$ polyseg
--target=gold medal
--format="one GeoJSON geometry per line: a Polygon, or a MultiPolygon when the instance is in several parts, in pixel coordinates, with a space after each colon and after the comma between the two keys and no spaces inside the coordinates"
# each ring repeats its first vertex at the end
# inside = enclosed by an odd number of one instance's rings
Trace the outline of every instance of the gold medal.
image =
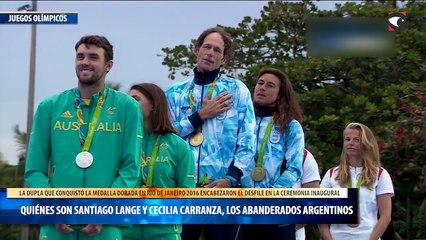
{"type": "Polygon", "coordinates": [[[262,181],[266,176],[266,171],[261,167],[257,167],[254,169],[253,170],[251,174],[252,179],[257,182],[262,181]]]}
{"type": "Polygon", "coordinates": [[[189,142],[192,146],[196,147],[201,145],[203,143],[204,137],[202,133],[202,132],[197,131],[196,133],[191,135],[189,142]]]}

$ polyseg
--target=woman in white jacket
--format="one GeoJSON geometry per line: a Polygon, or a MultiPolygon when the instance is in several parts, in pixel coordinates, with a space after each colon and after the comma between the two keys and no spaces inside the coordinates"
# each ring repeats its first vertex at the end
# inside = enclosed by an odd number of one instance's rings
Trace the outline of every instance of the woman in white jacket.
{"type": "Polygon", "coordinates": [[[339,166],[334,168],[329,169],[323,178],[321,184],[321,188],[357,188],[359,209],[358,222],[355,224],[331,224],[331,226],[321,224],[319,226],[321,234],[324,240],[352,239],[367,240],[376,240],[380,238],[386,229],[391,220],[391,214],[392,210],[391,198],[394,193],[392,182],[390,176],[386,170],[381,167],[378,146],[375,136],[369,128],[363,124],[359,123],[349,123],[343,133],[343,149],[340,157],[341,161],[339,166]],[[380,218],[376,218],[379,211],[380,218]]]}

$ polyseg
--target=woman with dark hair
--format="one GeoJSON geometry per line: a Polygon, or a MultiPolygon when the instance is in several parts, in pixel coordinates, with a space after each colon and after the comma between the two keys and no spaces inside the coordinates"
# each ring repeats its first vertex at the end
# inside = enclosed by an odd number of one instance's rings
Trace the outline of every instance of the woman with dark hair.
{"type": "MultiPolygon", "coordinates": [[[[259,74],[254,93],[254,106],[256,117],[256,125],[257,143],[255,159],[255,167],[251,174],[250,178],[244,177],[242,182],[245,187],[266,188],[291,188],[296,182],[300,180],[304,153],[304,135],[302,127],[300,123],[302,119],[301,109],[291,83],[285,75],[279,70],[270,68],[261,70],[259,74]]],[[[295,239],[295,225],[291,224],[279,225],[246,225],[243,229],[243,240],[260,239],[266,239],[270,240],[279,239],[295,239]]]]}
{"type": "MultiPolygon", "coordinates": [[[[141,160],[141,172],[142,178],[140,184],[141,187],[165,188],[195,188],[195,172],[194,157],[186,142],[176,135],[176,132],[171,123],[168,103],[165,95],[162,89],[156,85],[151,83],[143,83],[134,85],[130,89],[130,95],[139,102],[142,109],[145,134],[144,145],[141,160]]],[[[180,234],[182,230],[181,225],[175,224],[168,224],[156,225],[153,224],[149,225],[135,225],[128,229],[123,229],[123,239],[170,240],[174,240],[181,239],[180,234]]]]}

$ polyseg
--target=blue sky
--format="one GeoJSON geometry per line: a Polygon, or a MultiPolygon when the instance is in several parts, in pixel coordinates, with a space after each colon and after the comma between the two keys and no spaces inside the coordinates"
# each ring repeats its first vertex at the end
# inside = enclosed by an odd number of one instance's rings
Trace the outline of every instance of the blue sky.
{"type": "MultiPolygon", "coordinates": [[[[81,36],[92,34],[103,35],[107,37],[114,46],[114,65],[107,77],[107,81],[121,82],[123,91],[127,91],[132,84],[142,82],[154,82],[164,88],[175,82],[184,79],[178,76],[176,81],[168,80],[168,68],[161,65],[162,59],[156,55],[162,53],[161,48],[166,47],[173,47],[180,44],[187,45],[204,30],[218,24],[235,27],[246,16],[259,18],[262,7],[268,3],[264,1],[122,1],[118,2],[110,1],[101,2],[79,1],[38,1],[38,11],[74,11],[78,13],[78,25],[37,25],[37,49],[36,68],[35,109],[42,99],[76,86],[77,82],[74,70],[74,63],[75,53],[74,46],[81,36]]],[[[15,165],[17,161],[17,147],[13,137],[12,125],[18,124],[21,130],[26,130],[27,102],[28,96],[29,61],[31,29],[30,25],[10,25],[0,24],[0,114],[0,151],[6,161],[15,165]]],[[[0,1],[0,11],[15,11],[19,7],[25,4],[31,4],[31,1],[0,1]]],[[[335,2],[326,1],[319,4],[321,9],[334,7],[335,2]]]]}

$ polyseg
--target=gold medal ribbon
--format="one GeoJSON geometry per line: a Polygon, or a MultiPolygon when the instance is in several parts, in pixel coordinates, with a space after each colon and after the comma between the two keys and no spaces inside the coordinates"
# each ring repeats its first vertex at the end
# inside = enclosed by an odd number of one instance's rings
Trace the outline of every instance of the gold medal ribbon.
{"type": "MultiPolygon", "coordinates": [[[[196,105],[193,92],[194,87],[195,83],[193,81],[189,88],[189,99],[190,107],[192,111],[193,113],[196,105]]],[[[216,86],[217,79],[221,78],[219,73],[218,75],[214,80],[209,87],[207,94],[211,96],[214,90],[215,84],[216,86]]],[[[196,132],[201,132],[201,127],[197,128],[196,132]]],[[[204,98],[204,96],[201,97],[204,98]]]]}
{"type": "Polygon", "coordinates": [[[270,136],[271,132],[274,122],[274,120],[272,116],[267,126],[267,128],[263,139],[262,140],[261,148],[259,153],[258,158],[256,162],[256,167],[258,167],[262,168],[262,166],[266,144],[270,136]]]}

